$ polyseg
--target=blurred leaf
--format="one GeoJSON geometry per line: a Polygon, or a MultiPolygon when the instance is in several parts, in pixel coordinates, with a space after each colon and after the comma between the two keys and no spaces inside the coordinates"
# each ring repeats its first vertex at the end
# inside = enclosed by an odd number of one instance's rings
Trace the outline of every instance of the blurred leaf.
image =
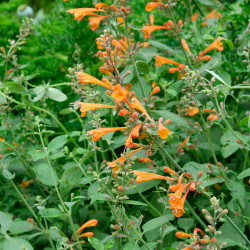
{"type": "Polygon", "coordinates": [[[3,83],[3,85],[1,85],[5,88],[9,88],[7,89],[12,93],[22,93],[26,92],[26,88],[22,85],[18,83],[14,82],[9,82],[11,81],[3,83]]]}
{"type": "Polygon", "coordinates": [[[134,70],[133,66],[129,66],[125,68],[124,68],[120,74],[122,77],[129,71],[130,71],[130,75],[129,73],[126,77],[123,78],[123,82],[126,83],[130,83],[134,76],[134,70]]]}
{"type": "Polygon", "coordinates": [[[124,245],[123,249],[126,250],[140,250],[140,248],[137,243],[136,241],[130,241],[125,245],[124,245]]]}
{"type": "Polygon", "coordinates": [[[146,63],[142,61],[137,61],[136,64],[139,72],[144,74],[148,74],[149,72],[149,65],[146,63]]]}
{"type": "Polygon", "coordinates": [[[13,221],[9,229],[8,229],[11,233],[16,234],[20,234],[31,231],[32,229],[33,231],[33,224],[27,221],[13,221]]]}
{"type": "Polygon", "coordinates": [[[142,202],[131,200],[125,200],[121,203],[134,205],[141,206],[149,206],[147,204],[142,202]]]}
{"type": "Polygon", "coordinates": [[[100,242],[97,238],[93,237],[89,238],[88,239],[88,240],[92,247],[97,250],[104,250],[105,248],[104,244],[100,242]]]}
{"type": "Polygon", "coordinates": [[[193,228],[194,224],[194,219],[190,218],[179,218],[177,221],[177,223],[179,226],[180,227],[186,231],[192,228],[193,228]]]}
{"type": "Polygon", "coordinates": [[[66,100],[67,100],[67,96],[62,92],[59,90],[55,88],[48,88],[46,92],[47,96],[51,99],[55,101],[62,102],[66,100]]]}
{"type": "Polygon", "coordinates": [[[250,168],[249,168],[245,170],[240,173],[237,178],[240,179],[242,179],[246,177],[250,176],[250,168]]]}
{"type": "Polygon", "coordinates": [[[36,102],[42,98],[44,96],[45,92],[45,87],[41,86],[39,86],[30,90],[33,92],[35,92],[33,93],[37,96],[32,99],[30,96],[30,100],[33,102],[36,102]]]}
{"type": "Polygon", "coordinates": [[[14,217],[10,214],[5,212],[0,211],[0,223],[1,227],[0,230],[2,234],[5,234],[10,227],[12,223],[12,217],[14,217]]]}
{"type": "Polygon", "coordinates": [[[10,238],[6,238],[2,243],[2,249],[7,250],[33,250],[33,248],[28,241],[25,240],[18,237],[13,238],[9,237],[10,238]]]}
{"type": "Polygon", "coordinates": [[[62,214],[60,210],[55,208],[47,208],[40,210],[39,213],[42,217],[49,218],[51,218],[60,217],[62,214]]]}
{"type": "Polygon", "coordinates": [[[221,142],[222,146],[221,152],[223,157],[226,158],[233,154],[234,153],[240,148],[240,143],[239,145],[236,141],[237,139],[228,129],[221,138],[221,142]]]}
{"type": "Polygon", "coordinates": [[[170,47],[158,41],[153,40],[149,40],[148,43],[154,47],[155,47],[159,49],[164,50],[165,52],[169,51],[168,52],[174,53],[174,50],[170,47]]]}

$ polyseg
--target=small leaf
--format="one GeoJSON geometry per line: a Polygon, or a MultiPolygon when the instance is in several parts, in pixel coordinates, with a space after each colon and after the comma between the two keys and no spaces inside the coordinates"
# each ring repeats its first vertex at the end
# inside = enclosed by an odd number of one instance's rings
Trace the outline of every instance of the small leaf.
{"type": "Polygon", "coordinates": [[[38,87],[33,88],[35,89],[31,89],[32,93],[33,91],[36,96],[32,99],[30,96],[30,100],[33,102],[36,102],[42,98],[44,96],[45,92],[45,88],[42,86],[38,86],[38,87]]]}
{"type": "Polygon", "coordinates": [[[147,74],[149,73],[149,65],[145,62],[141,61],[137,61],[136,64],[138,68],[138,70],[140,73],[147,74]]]}
{"type": "Polygon", "coordinates": [[[33,224],[27,221],[13,221],[9,229],[10,232],[14,234],[20,234],[31,231],[32,229],[33,231],[33,224]]]}
{"type": "Polygon", "coordinates": [[[12,217],[14,217],[10,214],[5,212],[0,211],[0,226],[1,226],[0,230],[2,234],[5,234],[10,227],[12,223],[12,217]]]}
{"type": "Polygon", "coordinates": [[[143,232],[144,233],[155,229],[165,224],[174,218],[174,216],[172,213],[164,216],[161,216],[157,218],[151,220],[146,223],[142,226],[143,232]]]}
{"type": "Polygon", "coordinates": [[[123,202],[124,204],[128,204],[142,206],[149,206],[147,204],[142,202],[131,200],[124,200],[123,202]]]}
{"type": "Polygon", "coordinates": [[[104,250],[105,248],[104,244],[100,242],[97,238],[93,237],[89,238],[88,239],[88,240],[92,247],[97,250],[104,250]]]}
{"type": "Polygon", "coordinates": [[[68,136],[69,135],[63,135],[55,137],[49,144],[48,147],[48,152],[50,152],[60,148],[61,147],[62,147],[66,144],[68,136]]]}
{"type": "Polygon", "coordinates": [[[51,218],[60,217],[62,214],[60,210],[55,208],[46,208],[44,209],[39,211],[39,213],[42,217],[51,218]]]}
{"type": "Polygon", "coordinates": [[[230,88],[230,85],[229,85],[218,75],[213,71],[211,71],[207,69],[206,70],[207,72],[211,74],[218,80],[221,82],[226,86],[230,88]]]}
{"type": "Polygon", "coordinates": [[[180,227],[186,231],[189,229],[191,229],[194,225],[194,219],[190,218],[179,218],[177,222],[177,223],[180,227]]]}
{"type": "Polygon", "coordinates": [[[170,47],[160,42],[152,40],[149,40],[148,43],[154,47],[158,48],[159,49],[164,50],[165,52],[167,51],[173,53],[174,53],[174,50],[170,47]]]}
{"type": "Polygon", "coordinates": [[[4,84],[2,86],[6,88],[8,88],[8,90],[12,93],[22,93],[26,92],[26,88],[22,85],[18,83],[9,81],[9,82],[2,83],[4,84]]]}
{"type": "Polygon", "coordinates": [[[66,100],[67,100],[67,96],[64,93],[59,90],[55,88],[48,88],[46,93],[49,98],[55,101],[62,102],[66,100]]]}
{"type": "Polygon", "coordinates": [[[2,243],[2,249],[7,250],[33,250],[33,248],[29,242],[25,240],[18,237],[13,238],[9,237],[10,238],[6,238],[2,243]]]}
{"type": "Polygon", "coordinates": [[[240,173],[237,178],[240,179],[242,179],[246,177],[250,176],[250,168],[249,168],[245,170],[240,173]]]}

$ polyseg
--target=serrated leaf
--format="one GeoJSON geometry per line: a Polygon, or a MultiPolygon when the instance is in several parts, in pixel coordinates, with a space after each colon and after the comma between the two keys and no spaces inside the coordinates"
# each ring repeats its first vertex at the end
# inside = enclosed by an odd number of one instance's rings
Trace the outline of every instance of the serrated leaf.
{"type": "Polygon", "coordinates": [[[66,144],[68,136],[69,135],[60,135],[62,136],[58,136],[53,139],[48,145],[48,152],[49,152],[53,151],[62,147],[66,144]]]}
{"type": "Polygon", "coordinates": [[[61,91],[55,88],[48,88],[46,92],[47,96],[52,100],[60,102],[62,102],[66,100],[67,100],[67,96],[61,91]]]}

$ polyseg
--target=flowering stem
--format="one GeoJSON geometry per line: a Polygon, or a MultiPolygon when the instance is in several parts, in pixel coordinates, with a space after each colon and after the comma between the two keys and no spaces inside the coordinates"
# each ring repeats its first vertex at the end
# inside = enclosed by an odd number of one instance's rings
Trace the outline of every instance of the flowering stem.
{"type": "Polygon", "coordinates": [[[127,39],[129,55],[134,69],[139,82],[142,93],[144,98],[146,98],[146,96],[143,85],[142,81],[137,68],[134,56],[134,52],[133,54],[130,44],[130,41],[128,31],[128,20],[126,17],[125,22],[125,35],[127,39]]]}

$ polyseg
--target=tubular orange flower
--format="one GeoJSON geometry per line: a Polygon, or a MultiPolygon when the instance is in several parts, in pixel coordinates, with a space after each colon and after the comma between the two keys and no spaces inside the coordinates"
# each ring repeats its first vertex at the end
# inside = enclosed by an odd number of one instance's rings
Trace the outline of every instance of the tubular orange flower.
{"type": "Polygon", "coordinates": [[[163,139],[169,138],[168,137],[170,132],[171,132],[168,128],[164,127],[162,123],[160,122],[159,121],[158,130],[158,135],[163,139]]]}
{"type": "Polygon", "coordinates": [[[132,138],[137,138],[139,135],[142,124],[138,124],[132,129],[131,134],[132,138]]]}
{"type": "Polygon", "coordinates": [[[92,31],[94,31],[98,29],[101,21],[108,17],[109,16],[97,16],[93,17],[89,17],[88,22],[89,20],[89,24],[90,26],[92,31]]]}
{"type": "Polygon", "coordinates": [[[128,102],[127,99],[127,97],[129,93],[129,91],[124,88],[119,84],[117,84],[113,86],[112,89],[114,91],[111,96],[116,102],[120,102],[124,101],[128,102]]]}
{"type": "MultiPolygon", "coordinates": [[[[179,175],[177,173],[170,168],[166,166],[165,167],[164,165],[163,170],[165,173],[170,173],[174,175],[179,175]]],[[[170,191],[171,191],[171,190],[170,189],[170,191]]]]}
{"type": "Polygon", "coordinates": [[[89,131],[88,131],[87,135],[91,135],[93,136],[92,139],[94,141],[98,141],[102,136],[107,134],[111,132],[122,130],[125,130],[129,128],[127,127],[112,127],[110,128],[100,128],[89,131]]]}
{"type": "Polygon", "coordinates": [[[200,14],[196,13],[192,16],[191,15],[191,19],[193,22],[196,21],[199,15],[200,14]]]}
{"type": "Polygon", "coordinates": [[[181,65],[181,64],[173,60],[157,55],[155,57],[156,62],[155,60],[155,65],[158,66],[159,66],[166,64],[173,64],[178,66],[181,65]]]}
{"type": "Polygon", "coordinates": [[[154,88],[151,93],[149,97],[150,98],[155,94],[160,92],[160,88],[161,87],[158,86],[154,87],[154,88]]]}
{"type": "Polygon", "coordinates": [[[207,120],[211,121],[215,121],[219,119],[219,116],[216,114],[210,114],[207,118],[207,120]]]}
{"type": "Polygon", "coordinates": [[[112,85],[108,80],[104,78],[103,81],[101,81],[94,77],[86,73],[82,72],[76,72],[76,74],[77,74],[79,78],[78,79],[81,83],[85,84],[87,83],[91,83],[103,86],[104,87],[112,90],[112,85]]]}
{"type": "Polygon", "coordinates": [[[218,19],[216,18],[221,17],[221,14],[220,13],[216,13],[217,10],[214,10],[208,14],[204,19],[205,22],[206,20],[211,18],[218,19]]]}
{"type": "Polygon", "coordinates": [[[90,220],[82,225],[76,232],[77,234],[81,232],[86,228],[96,226],[98,224],[98,220],[94,219],[93,219],[91,220],[90,220]]]}
{"type": "Polygon", "coordinates": [[[184,185],[182,183],[180,187],[174,192],[176,193],[171,193],[167,195],[170,196],[169,201],[169,203],[171,207],[171,209],[174,209],[179,203],[181,199],[182,195],[182,194],[185,190],[187,187],[191,185],[191,183],[188,183],[184,185]]]}
{"type": "Polygon", "coordinates": [[[176,232],[176,237],[178,238],[182,238],[186,237],[193,238],[193,236],[189,234],[182,232],[176,232]]]}
{"type": "Polygon", "coordinates": [[[120,116],[131,115],[131,112],[124,108],[123,110],[122,108],[119,112],[119,114],[120,116]]]}
{"type": "Polygon", "coordinates": [[[86,116],[87,112],[87,111],[92,110],[103,108],[116,108],[116,106],[105,105],[103,104],[87,103],[80,102],[76,102],[74,103],[76,108],[80,107],[80,111],[83,113],[81,113],[81,117],[82,117],[86,116]]]}
{"type": "Polygon", "coordinates": [[[174,74],[175,72],[179,71],[179,68],[172,67],[174,68],[170,68],[169,71],[170,74],[174,74]]]}
{"type": "Polygon", "coordinates": [[[147,4],[145,8],[145,10],[149,12],[153,10],[157,7],[159,6],[163,6],[165,5],[159,2],[150,2],[148,3],[147,4]]]}
{"type": "Polygon", "coordinates": [[[183,214],[184,212],[185,214],[184,205],[185,201],[188,193],[189,193],[189,189],[188,189],[185,194],[181,199],[177,205],[173,208],[171,208],[175,210],[173,210],[173,214],[177,217],[181,217],[183,214]]]}
{"type": "Polygon", "coordinates": [[[20,185],[21,188],[25,188],[29,186],[29,185],[34,181],[32,180],[25,181],[23,179],[20,185]]]}
{"type": "Polygon", "coordinates": [[[149,18],[150,26],[153,26],[154,24],[154,19],[155,19],[153,14],[152,14],[148,16],[150,17],[149,18]]]}
{"type": "Polygon", "coordinates": [[[78,236],[78,238],[86,237],[90,237],[89,238],[94,236],[94,233],[92,232],[88,232],[84,233],[78,236]]]}
{"type": "Polygon", "coordinates": [[[80,21],[86,16],[88,15],[99,16],[95,13],[93,12],[100,11],[104,11],[102,10],[98,10],[95,8],[79,8],[77,9],[71,9],[66,12],[73,14],[74,15],[74,19],[80,21]]]}
{"type": "Polygon", "coordinates": [[[149,158],[138,158],[138,161],[141,162],[146,163],[151,162],[149,163],[154,164],[156,163],[149,158]]]}
{"type": "Polygon", "coordinates": [[[142,32],[144,36],[145,39],[149,38],[149,37],[151,34],[153,32],[160,29],[170,29],[170,27],[164,26],[146,26],[142,28],[142,32]]]}
{"type": "Polygon", "coordinates": [[[114,171],[117,171],[119,169],[118,162],[120,165],[124,164],[124,163],[126,160],[127,159],[137,152],[145,148],[142,147],[140,148],[139,148],[135,150],[134,150],[126,156],[126,159],[125,157],[121,157],[111,162],[109,162],[107,163],[109,167],[112,167],[114,171]]]}
{"type": "Polygon", "coordinates": [[[0,137],[0,141],[5,142],[5,139],[0,137]]]}
{"type": "Polygon", "coordinates": [[[211,44],[201,53],[199,54],[199,58],[200,58],[204,55],[210,51],[214,49],[216,49],[220,51],[222,51],[224,49],[223,45],[224,44],[220,41],[224,38],[220,37],[217,39],[211,44]]]}
{"type": "Polygon", "coordinates": [[[133,173],[137,176],[136,181],[136,183],[140,183],[142,182],[151,180],[156,179],[160,179],[173,181],[176,180],[172,178],[159,175],[146,172],[145,172],[134,170],[133,173]]]}
{"type": "Polygon", "coordinates": [[[211,56],[207,55],[204,56],[199,58],[200,61],[210,61],[211,60],[211,56]]]}
{"type": "Polygon", "coordinates": [[[189,116],[193,116],[197,114],[198,112],[199,114],[199,110],[198,107],[194,107],[190,106],[189,108],[188,106],[187,115],[189,116]]]}
{"type": "Polygon", "coordinates": [[[100,9],[104,7],[109,8],[110,6],[104,3],[96,3],[95,8],[99,10],[100,9]]]}
{"type": "Polygon", "coordinates": [[[197,236],[198,232],[200,232],[203,238],[205,236],[204,232],[200,229],[199,228],[195,228],[193,232],[194,236],[197,236]]]}
{"type": "Polygon", "coordinates": [[[150,116],[149,116],[147,112],[137,98],[134,97],[130,100],[132,101],[131,104],[132,108],[136,109],[140,111],[146,115],[146,117],[147,117],[151,120],[152,120],[150,116]]]}
{"type": "Polygon", "coordinates": [[[131,133],[130,132],[129,136],[125,141],[125,146],[129,148],[133,148],[133,142],[131,133]]]}
{"type": "Polygon", "coordinates": [[[189,135],[183,142],[183,144],[182,142],[178,148],[178,150],[182,149],[186,144],[188,141],[190,137],[189,135]]]}
{"type": "Polygon", "coordinates": [[[181,40],[183,48],[190,54],[188,55],[192,55],[192,53],[191,53],[189,48],[185,40],[183,39],[181,40]]]}

